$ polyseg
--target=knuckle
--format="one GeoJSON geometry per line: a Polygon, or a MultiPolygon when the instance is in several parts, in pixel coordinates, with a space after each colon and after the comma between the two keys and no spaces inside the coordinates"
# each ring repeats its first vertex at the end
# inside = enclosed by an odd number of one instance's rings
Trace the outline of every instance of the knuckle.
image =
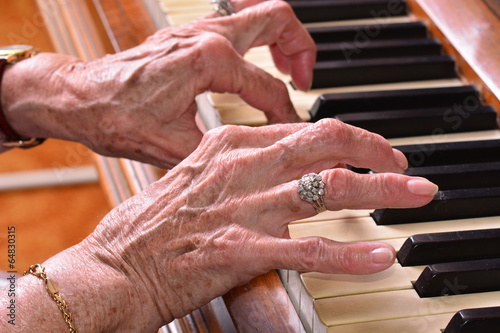
{"type": "Polygon", "coordinates": [[[222,52],[233,51],[233,48],[231,43],[228,39],[221,35],[213,32],[205,31],[199,35],[198,51],[202,52],[202,55],[206,56],[210,61],[215,60],[211,57],[214,55],[222,52]]]}
{"type": "Polygon", "coordinates": [[[339,132],[343,133],[350,132],[353,127],[354,129],[354,127],[339,120],[332,118],[326,118],[322,119],[318,122],[332,131],[339,132]]]}
{"type": "Polygon", "coordinates": [[[250,165],[254,165],[259,161],[263,151],[257,147],[254,149],[239,149],[252,147],[253,143],[252,139],[255,135],[252,129],[247,127],[232,125],[226,125],[212,130],[206,133],[204,139],[204,146],[211,148],[211,152],[216,152],[216,155],[212,162],[222,176],[226,177],[230,174],[241,174],[242,167],[248,169],[250,165]]]}
{"type": "Polygon", "coordinates": [[[245,243],[243,240],[249,237],[248,236],[243,228],[237,226],[233,226],[224,229],[219,232],[210,240],[209,245],[213,250],[212,252],[215,254],[215,258],[219,261],[225,265],[232,266],[236,258],[241,259],[241,255],[247,251],[242,251],[242,244],[245,243]]]}
{"type": "Polygon", "coordinates": [[[338,120],[331,118],[322,119],[316,123],[316,127],[323,133],[327,133],[329,137],[333,137],[335,144],[340,144],[346,140],[353,134],[351,126],[344,123],[338,120]]]}
{"type": "Polygon", "coordinates": [[[338,272],[347,273],[355,273],[361,259],[359,252],[353,251],[352,247],[348,245],[338,246],[336,250],[333,257],[334,262],[332,264],[338,272]]]}
{"type": "Polygon", "coordinates": [[[270,9],[271,7],[270,14],[279,15],[283,15],[286,17],[294,16],[295,15],[291,5],[284,1],[270,1],[269,3],[270,9]]]}
{"type": "Polygon", "coordinates": [[[300,256],[300,263],[309,270],[314,271],[318,271],[320,268],[320,264],[324,262],[323,260],[325,257],[325,239],[320,237],[313,237],[301,239],[298,244],[300,256]]]}
{"type": "Polygon", "coordinates": [[[215,143],[223,143],[228,146],[235,146],[239,145],[242,141],[246,131],[244,128],[236,125],[224,125],[226,126],[221,126],[211,130],[207,132],[204,136],[204,140],[215,143]]]}
{"type": "Polygon", "coordinates": [[[329,171],[324,176],[324,181],[327,185],[327,189],[325,192],[325,196],[327,200],[330,200],[336,203],[340,203],[351,197],[356,194],[356,186],[352,186],[352,172],[346,169],[341,168],[337,168],[329,171]]]}
{"type": "Polygon", "coordinates": [[[230,41],[221,35],[213,32],[203,31],[196,35],[192,40],[192,45],[189,49],[187,58],[191,60],[191,67],[198,72],[202,73],[211,68],[220,68],[214,65],[214,61],[219,63],[223,58],[225,62],[231,61],[227,58],[231,58],[235,52],[230,41]]]}
{"type": "Polygon", "coordinates": [[[277,141],[279,142],[275,142],[269,150],[272,154],[276,163],[284,170],[288,170],[294,167],[296,157],[293,152],[294,152],[295,147],[288,144],[282,141],[277,141]]]}
{"type": "MultiPolygon", "coordinates": [[[[375,188],[377,193],[377,197],[382,201],[387,202],[391,198],[396,196],[399,198],[405,193],[406,187],[406,182],[401,182],[400,175],[391,173],[381,173],[376,176],[371,178],[372,183],[370,187],[375,188]]],[[[370,192],[376,192],[374,190],[370,192]]]]}

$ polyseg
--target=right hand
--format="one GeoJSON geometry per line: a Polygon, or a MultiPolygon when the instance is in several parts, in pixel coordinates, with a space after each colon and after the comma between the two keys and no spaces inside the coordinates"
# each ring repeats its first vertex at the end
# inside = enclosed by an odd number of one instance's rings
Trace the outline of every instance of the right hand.
{"type": "Polygon", "coordinates": [[[286,269],[332,273],[367,274],[386,269],[394,263],[395,251],[390,245],[378,242],[356,243],[343,243],[319,237],[290,240],[287,223],[317,214],[313,206],[299,198],[296,179],[310,172],[320,173],[326,185],[325,203],[328,210],[393,207],[416,207],[429,203],[438,188],[425,179],[400,175],[408,164],[403,154],[393,149],[382,137],[329,118],[314,124],[308,123],[277,125],[255,128],[228,126],[209,131],[197,150],[160,180],[112,211],[100,224],[92,235],[80,245],[83,250],[102,260],[99,265],[110,266],[119,270],[134,289],[134,294],[144,297],[144,304],[155,304],[148,312],[166,322],[186,314],[236,286],[272,269],[286,269]],[[339,164],[346,163],[359,167],[371,168],[382,173],[360,175],[343,168],[331,168],[339,164]]]}

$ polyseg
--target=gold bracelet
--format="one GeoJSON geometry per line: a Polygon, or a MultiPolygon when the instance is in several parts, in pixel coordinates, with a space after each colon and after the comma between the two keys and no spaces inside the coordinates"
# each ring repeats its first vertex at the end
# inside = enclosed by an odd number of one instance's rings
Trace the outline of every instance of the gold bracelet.
{"type": "Polygon", "coordinates": [[[61,296],[57,287],[53,281],[47,277],[45,270],[46,269],[39,264],[36,264],[29,267],[29,270],[24,272],[24,276],[25,275],[31,274],[43,280],[44,280],[46,289],[50,296],[56,303],[63,316],[65,321],[69,328],[69,333],[79,333],[73,321],[73,319],[68,306],[61,296]]]}

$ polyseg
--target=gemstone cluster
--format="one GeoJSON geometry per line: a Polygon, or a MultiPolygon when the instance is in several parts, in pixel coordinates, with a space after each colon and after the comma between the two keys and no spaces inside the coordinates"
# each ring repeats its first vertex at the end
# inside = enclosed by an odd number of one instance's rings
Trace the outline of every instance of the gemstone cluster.
{"type": "Polygon", "coordinates": [[[298,192],[301,198],[302,199],[310,203],[321,201],[324,194],[324,189],[325,185],[320,175],[313,173],[311,173],[304,176],[299,180],[298,185],[298,192]]]}

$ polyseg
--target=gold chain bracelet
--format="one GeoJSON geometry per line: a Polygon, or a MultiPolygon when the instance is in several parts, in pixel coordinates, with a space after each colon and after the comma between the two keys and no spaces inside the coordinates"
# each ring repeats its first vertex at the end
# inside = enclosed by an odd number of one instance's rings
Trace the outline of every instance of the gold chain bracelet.
{"type": "Polygon", "coordinates": [[[57,287],[53,281],[47,277],[45,272],[45,268],[38,264],[30,266],[28,271],[24,272],[24,276],[30,274],[35,276],[43,280],[45,284],[46,289],[50,296],[56,303],[63,316],[65,321],[69,328],[69,333],[79,333],[73,321],[73,319],[68,306],[61,296],[57,287]]]}

